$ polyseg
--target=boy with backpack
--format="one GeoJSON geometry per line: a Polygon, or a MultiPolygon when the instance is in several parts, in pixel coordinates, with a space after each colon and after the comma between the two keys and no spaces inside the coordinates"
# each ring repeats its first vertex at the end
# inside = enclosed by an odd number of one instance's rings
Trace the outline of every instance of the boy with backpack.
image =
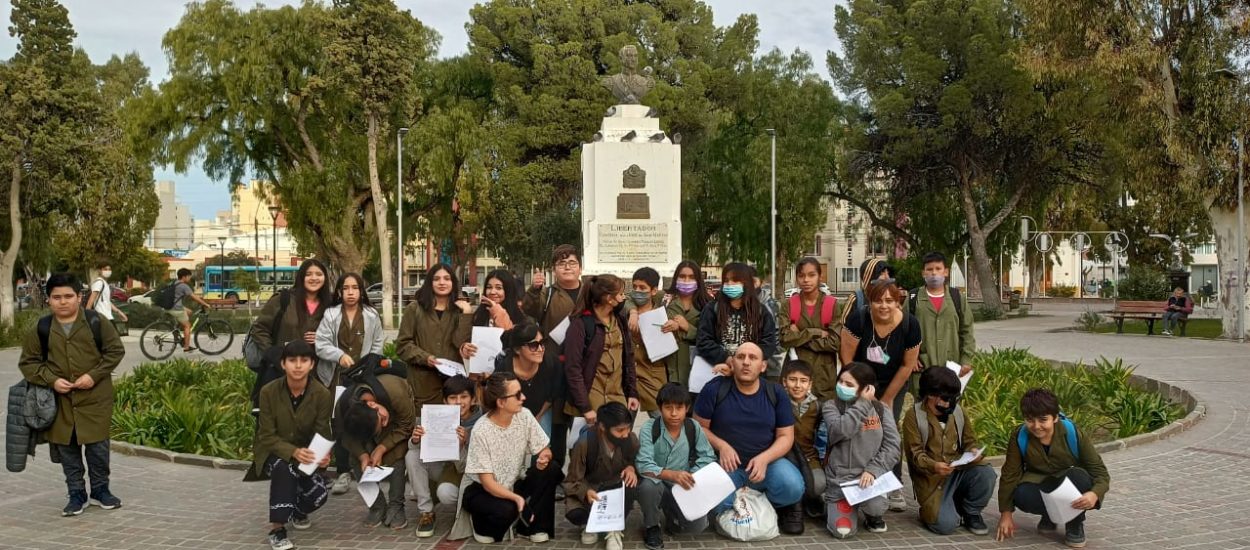
{"type": "Polygon", "coordinates": [[[84,512],[90,503],[109,511],[121,506],[121,501],[109,489],[110,462],[109,439],[114,397],[111,376],[125,354],[124,347],[111,323],[103,322],[97,312],[80,308],[80,284],[73,274],[57,273],[48,278],[45,289],[52,314],[40,318],[34,330],[26,334],[19,361],[19,368],[27,383],[51,388],[56,394],[56,415],[52,425],[42,435],[49,442],[52,455],[59,458],[68,490],[69,501],[62,511],[62,517],[76,516],[84,512]],[[84,482],[84,473],[90,476],[90,495],[84,482]]]}
{"type": "MultiPolygon", "coordinates": [[[[1079,431],[1073,422],[1060,413],[1057,397],[1047,389],[1032,389],[1022,395],[1020,409],[1025,421],[1009,439],[1002,468],[998,499],[1001,515],[997,530],[997,539],[1001,541],[1013,537],[1015,531],[1014,510],[1043,516],[1037,526],[1039,533],[1052,532],[1058,527],[1048,516],[1040,493],[1053,491],[1067,478],[1083,495],[1069,504],[1074,508],[1084,511],[1100,509],[1110,481],[1109,474],[1092,441],[1079,431]]],[[[1065,524],[1065,542],[1069,547],[1082,548],[1087,544],[1084,529],[1085,512],[1065,524]]]]}
{"type": "Polygon", "coordinates": [[[405,460],[412,490],[415,494],[419,514],[416,536],[422,538],[433,536],[435,523],[434,502],[431,493],[431,481],[437,485],[435,492],[439,502],[455,506],[458,501],[460,484],[465,467],[468,443],[473,426],[482,416],[482,412],[475,402],[476,388],[471,380],[462,375],[455,375],[443,382],[442,393],[445,404],[460,406],[460,426],[457,430],[460,448],[460,458],[453,462],[423,462],[420,457],[421,450],[420,443],[426,431],[418,424],[413,430],[405,460]]]}
{"type": "Polygon", "coordinates": [[[111,288],[107,280],[113,275],[109,262],[101,262],[96,265],[100,276],[92,282],[84,308],[96,311],[99,315],[110,321],[114,321],[114,315],[118,316],[122,322],[128,322],[127,315],[111,301],[111,288]]]}
{"type": "MultiPolygon", "coordinates": [[[[632,414],[624,404],[609,401],[597,409],[597,421],[594,427],[575,443],[570,453],[568,472],[564,481],[567,507],[566,518],[577,527],[585,527],[590,515],[590,508],[598,499],[598,492],[618,488],[623,485],[625,489],[625,512],[627,517],[637,495],[638,478],[635,463],[640,445],[638,437],[632,433],[632,414]]],[[[606,534],[606,550],[622,550],[623,531],[614,531],[606,534]]],[[[598,542],[598,533],[582,532],[581,544],[592,545],[598,542]]]]}
{"type": "Polygon", "coordinates": [[[946,366],[949,361],[961,365],[960,378],[972,370],[971,359],[976,350],[973,316],[965,313],[968,309],[967,299],[958,289],[948,285],[949,268],[946,257],[938,252],[930,252],[923,257],[922,261],[925,286],[910,290],[908,301],[909,313],[916,317],[921,327],[922,339],[919,359],[922,368],[946,366]]]}
{"type": "Polygon", "coordinates": [[[920,377],[920,399],[906,415],[902,425],[903,448],[916,498],[919,503],[921,520],[930,531],[942,535],[952,534],[960,524],[974,535],[985,535],[989,531],[982,517],[982,511],[992,495],[996,477],[992,467],[981,463],[983,457],[979,456],[964,465],[951,466],[967,452],[981,450],[965,409],[959,403],[961,383],[953,371],[946,367],[926,369],[920,377]]]}
{"type": "Polygon", "coordinates": [[[811,517],[819,517],[825,514],[823,496],[825,488],[825,476],[818,449],[826,438],[821,412],[821,401],[812,393],[813,379],[811,366],[803,360],[794,360],[786,363],[782,369],[780,378],[789,398],[795,420],[794,429],[794,446],[789,458],[799,469],[804,479],[805,491],[802,503],[805,513],[811,517]]]}
{"type": "Polygon", "coordinates": [[[676,534],[698,534],[707,528],[708,520],[706,516],[692,521],[686,520],[672,496],[674,484],[688,490],[695,485],[691,473],[716,461],[715,453],[701,427],[687,415],[692,405],[692,398],[686,386],[670,382],[661,388],[656,398],[661,417],[647,421],[640,432],[640,446],[635,468],[643,480],[639,482],[638,499],[643,514],[644,544],[648,550],[659,550],[664,547],[661,526],[661,514],[663,514],[668,532],[676,534]]]}
{"type": "Polygon", "coordinates": [[[161,290],[154,299],[154,304],[163,309],[179,323],[182,328],[184,353],[194,350],[191,346],[191,327],[189,310],[185,301],[189,299],[205,308],[212,307],[204,300],[195,294],[190,284],[193,272],[186,268],[181,268],[176,273],[177,279],[161,290]]]}
{"type": "Polygon", "coordinates": [[[368,467],[391,467],[393,471],[386,480],[389,485],[387,496],[379,495],[370,507],[365,523],[365,527],[376,527],[380,523],[399,531],[407,526],[404,504],[405,485],[407,480],[405,456],[408,452],[408,441],[413,432],[416,414],[410,387],[405,377],[391,373],[406,371],[405,367],[396,367],[379,355],[372,354],[364,356],[357,365],[342,375],[351,382],[340,399],[339,410],[343,429],[338,431],[340,439],[349,452],[358,457],[357,480],[368,467]]]}

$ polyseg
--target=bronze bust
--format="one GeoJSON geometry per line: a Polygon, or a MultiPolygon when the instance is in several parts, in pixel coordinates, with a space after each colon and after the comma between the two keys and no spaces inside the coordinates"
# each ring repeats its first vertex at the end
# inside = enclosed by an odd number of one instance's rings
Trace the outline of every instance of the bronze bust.
{"type": "Polygon", "coordinates": [[[622,72],[611,76],[606,76],[601,79],[602,85],[608,88],[620,104],[640,104],[641,100],[654,86],[655,81],[651,75],[653,71],[651,67],[644,68],[640,74],[637,68],[638,62],[638,55],[636,47],[632,45],[626,45],[620,51],[620,57],[622,64],[622,72]]]}

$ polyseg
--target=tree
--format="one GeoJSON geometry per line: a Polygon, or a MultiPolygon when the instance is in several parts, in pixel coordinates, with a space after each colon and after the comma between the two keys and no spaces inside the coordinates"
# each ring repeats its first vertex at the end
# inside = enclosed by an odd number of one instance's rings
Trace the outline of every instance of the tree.
{"type": "MultiPolygon", "coordinates": [[[[387,199],[379,176],[378,153],[382,138],[390,134],[392,120],[411,120],[418,100],[415,76],[436,48],[437,37],[406,11],[399,11],[391,0],[334,0],[327,50],[330,82],[341,90],[352,105],[352,112],[359,112],[365,126],[367,157],[367,174],[377,235],[384,296],[394,296],[395,283],[389,244],[387,199]]],[[[386,299],[382,303],[384,323],[390,328],[394,318],[392,300],[386,299]]]]}
{"type": "MultiPolygon", "coordinates": [[[[1100,88],[1092,81],[1074,81],[1059,76],[1035,81],[1015,60],[1021,42],[1014,33],[1013,12],[1003,0],[894,0],[886,1],[858,0],[836,10],[836,28],[845,48],[845,55],[829,54],[829,67],[840,87],[863,102],[864,113],[844,150],[850,179],[842,183],[845,190],[866,178],[874,180],[863,188],[885,189],[895,213],[910,215],[949,196],[962,215],[973,265],[969,273],[987,307],[1002,307],[989,249],[992,235],[1023,202],[1044,200],[1060,185],[1089,184],[1098,177],[1102,152],[1097,117],[1100,107],[1100,88]]],[[[883,218],[887,227],[901,217],[883,218]]]]}

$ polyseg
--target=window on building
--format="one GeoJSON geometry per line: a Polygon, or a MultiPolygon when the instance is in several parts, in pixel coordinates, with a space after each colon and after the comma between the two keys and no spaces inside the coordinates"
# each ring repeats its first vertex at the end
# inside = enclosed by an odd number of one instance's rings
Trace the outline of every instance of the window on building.
{"type": "Polygon", "coordinates": [[[844,267],[839,269],[841,273],[840,282],[842,283],[848,283],[853,284],[858,282],[858,269],[853,267],[844,267]]]}
{"type": "Polygon", "coordinates": [[[814,254],[819,257],[822,253],[822,235],[816,235],[814,245],[814,254]]]}
{"type": "Polygon", "coordinates": [[[887,240],[885,237],[877,235],[873,237],[870,242],[870,254],[876,256],[882,256],[886,254],[887,240]]]}

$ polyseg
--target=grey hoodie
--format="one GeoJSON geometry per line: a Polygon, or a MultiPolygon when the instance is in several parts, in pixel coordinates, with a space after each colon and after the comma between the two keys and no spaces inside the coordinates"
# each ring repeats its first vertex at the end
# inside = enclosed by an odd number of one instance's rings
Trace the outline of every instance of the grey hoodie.
{"type": "MultiPolygon", "coordinates": [[[[324,385],[329,386],[333,379],[340,359],[345,353],[338,346],[338,332],[342,317],[342,305],[326,308],[316,332],[315,341],[315,351],[319,360],[314,374],[324,385]]],[[[384,336],[379,314],[374,308],[362,305],[363,326],[364,334],[361,356],[372,353],[381,354],[383,350],[384,336]]]]}
{"type": "Polygon", "coordinates": [[[840,483],[848,482],[859,478],[865,470],[877,478],[892,470],[900,456],[900,437],[889,407],[873,405],[879,402],[858,398],[853,403],[847,404],[834,400],[827,401],[821,410],[827,427],[830,450],[826,457],[825,474],[829,482],[826,487],[826,499],[835,501],[843,499],[840,483]],[[845,405],[844,411],[839,409],[839,404],[845,405]]]}

